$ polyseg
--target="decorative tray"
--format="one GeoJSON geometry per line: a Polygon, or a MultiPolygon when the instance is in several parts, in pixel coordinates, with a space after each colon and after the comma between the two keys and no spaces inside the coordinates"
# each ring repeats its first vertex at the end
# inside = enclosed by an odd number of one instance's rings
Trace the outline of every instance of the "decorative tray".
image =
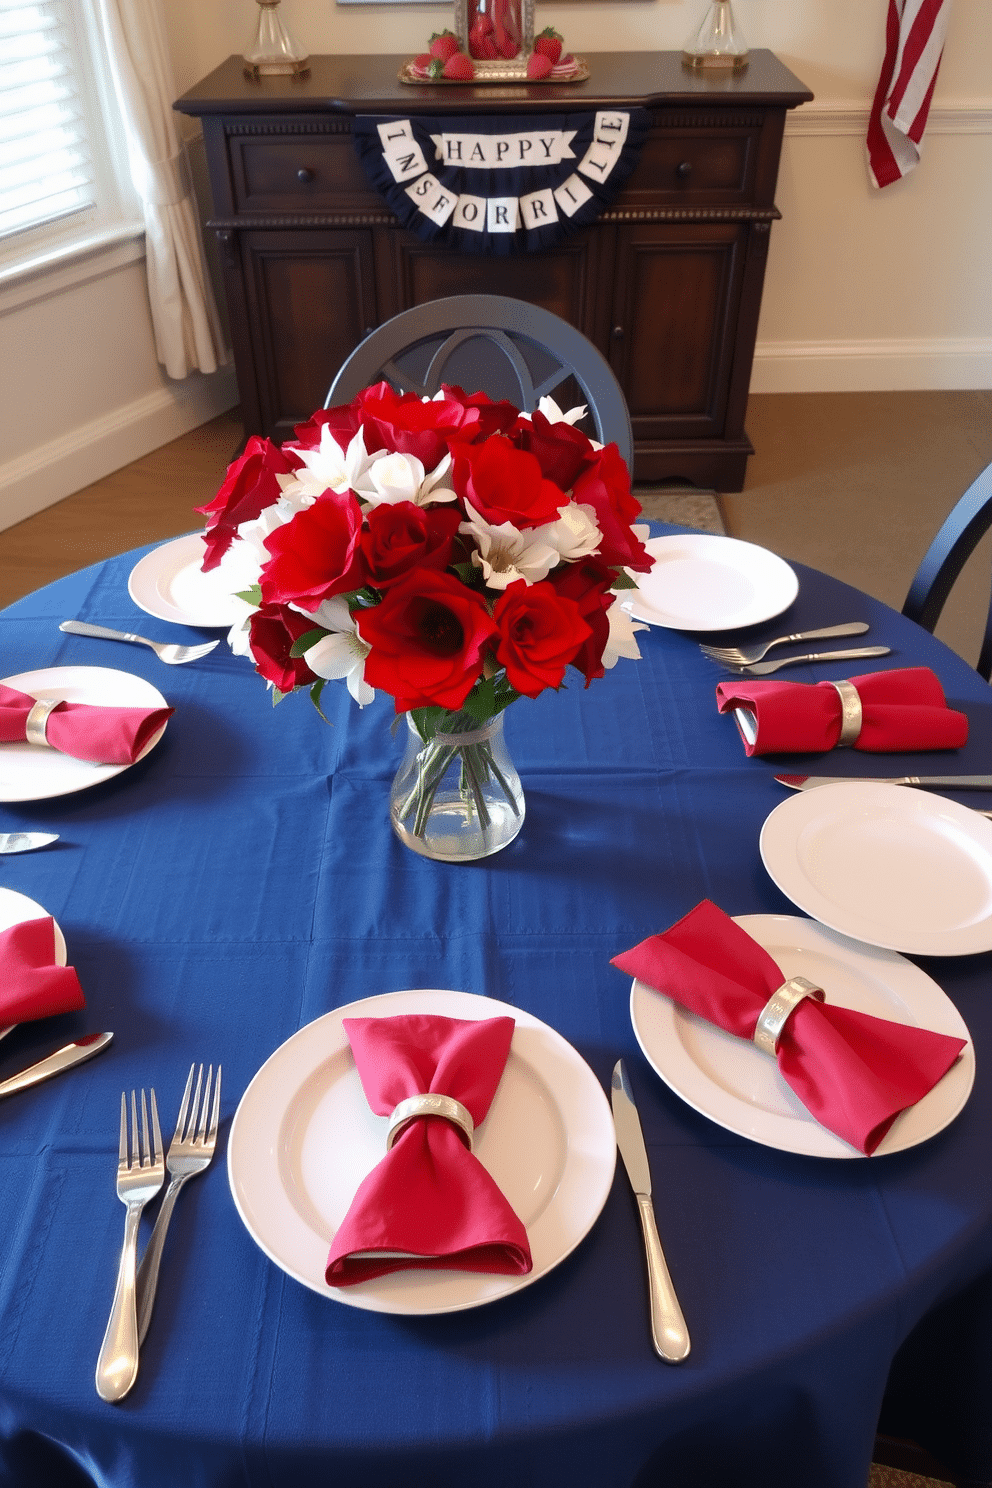
{"type": "Polygon", "coordinates": [[[574,57],[568,67],[555,67],[550,75],[541,79],[528,78],[525,71],[525,64],[515,60],[507,63],[475,62],[475,74],[471,80],[459,80],[440,78],[433,79],[416,67],[412,61],[404,64],[398,72],[398,82],[412,85],[472,87],[482,85],[541,85],[578,82],[589,79],[590,74],[588,65],[582,58],[574,57]]]}

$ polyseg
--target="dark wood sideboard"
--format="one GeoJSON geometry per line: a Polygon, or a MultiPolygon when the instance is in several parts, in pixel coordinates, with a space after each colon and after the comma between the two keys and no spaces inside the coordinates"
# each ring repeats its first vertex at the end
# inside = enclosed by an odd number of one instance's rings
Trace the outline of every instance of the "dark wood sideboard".
{"type": "Polygon", "coordinates": [[[293,426],[322,404],[337,367],[369,330],[409,306],[444,296],[481,291],[512,295],[549,308],[583,331],[610,360],[628,398],[636,444],[635,480],[682,480],[718,490],[740,490],[752,447],[743,428],[771,225],[781,215],[773,202],[786,112],[813,96],[769,51],[758,50],[740,75],[706,75],[683,68],[678,52],[588,53],[590,78],[581,84],[407,87],[396,80],[403,56],[326,56],[312,58],[309,78],[248,81],[234,55],[176,102],[178,111],[201,118],[213,197],[211,227],[219,240],[245,429],[280,440],[292,437],[293,426]],[[484,258],[424,242],[401,227],[365,176],[352,144],[354,115],[541,113],[638,105],[650,110],[653,124],[634,172],[610,209],[550,252],[484,258]]]}

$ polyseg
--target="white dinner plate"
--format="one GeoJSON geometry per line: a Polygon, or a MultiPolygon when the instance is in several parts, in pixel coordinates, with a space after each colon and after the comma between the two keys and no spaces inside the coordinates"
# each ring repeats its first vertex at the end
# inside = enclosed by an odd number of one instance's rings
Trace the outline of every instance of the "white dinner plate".
{"type": "MultiPolygon", "coordinates": [[[[100,764],[79,760],[55,750],[26,743],[0,744],[0,802],[11,802],[48,799],[82,790],[112,778],[131,766],[100,764]]],[[[169,705],[154,686],[141,677],[112,669],[80,666],[67,666],[43,669],[1,679],[5,684],[37,699],[43,697],[103,706],[155,708],[169,705]]],[[[164,723],[141,752],[142,759],[156,746],[165,731],[164,723]]]]}
{"type": "Polygon", "coordinates": [[[655,563],[648,573],[630,573],[638,588],[621,591],[622,601],[636,620],[660,627],[693,631],[714,631],[743,628],[777,616],[790,606],[798,594],[798,578],[790,566],[777,555],[756,545],[720,535],[696,533],[648,539],[645,546],[655,563]]]}
{"type": "Polygon", "coordinates": [[[870,944],[915,955],[956,956],[992,950],[992,822],[965,806],[926,791],[877,782],[847,781],[806,790],[782,802],[766,819],[760,835],[760,850],[766,869],[779,888],[799,907],[821,923],[870,944]]]}
{"type": "Polygon", "coordinates": [[[223,559],[218,567],[205,574],[201,569],[205,548],[202,533],[196,532],[172,540],[142,557],[131,571],[128,582],[128,591],[134,603],[147,613],[165,621],[200,627],[229,627],[244,616],[245,608],[234,596],[235,591],[246,587],[243,575],[235,572],[223,559]]]}
{"type": "Polygon", "coordinates": [[[237,1209],[251,1236],[267,1256],[292,1277],[323,1296],[357,1308],[399,1314],[433,1314],[473,1308],[517,1291],[544,1276],[578,1245],[598,1217],[612,1184],[616,1151],[612,1116],[604,1091],[589,1066],[559,1034],[528,1013],[483,996],[445,990],[410,990],[370,997],[328,1013],[300,1030],[275,1051],[251,1081],[234,1116],[228,1148],[229,1180],[237,1209]],[[475,1131],[474,1149],[527,1229],[534,1267],[526,1276],[485,1275],[459,1271],[405,1270],[343,1288],[329,1287],[324,1277],[330,1246],[361,1181],[384,1156],[388,1118],[376,1116],[367,1105],[342,1022],[347,1017],[400,1015],[414,1012],[473,1019],[510,1015],[516,1022],[509,1057],[489,1113],[475,1131]]]}
{"type": "MultiPolygon", "coordinates": [[[[932,978],[897,953],[859,944],[812,921],[791,916],[747,915],[734,920],[773,957],[786,979],[802,975],[824,989],[827,1002],[969,1040],[958,1059],[945,1076],[922,1100],[898,1116],[872,1156],[883,1156],[923,1142],[948,1125],[966,1104],[974,1082],[975,1058],[968,1030],[957,1010],[932,978]]],[[[859,1158],[865,1155],[819,1124],[782,1078],[776,1061],[752,1044],[716,1027],[635,979],[631,994],[631,1019],[640,1047],[657,1074],[688,1104],[720,1126],[759,1143],[790,1152],[826,1158],[859,1158]]]]}
{"type": "MultiPolygon", "coordinates": [[[[0,887],[0,933],[24,921],[48,917],[48,911],[36,902],[19,892],[0,887]]],[[[54,934],[54,952],[56,965],[64,967],[67,963],[67,948],[63,933],[57,922],[53,918],[54,934]]],[[[5,1037],[18,1025],[12,1024],[0,1028],[0,1039],[5,1037]]]]}
{"type": "MultiPolygon", "coordinates": [[[[0,932],[6,931],[15,925],[30,920],[48,917],[49,912],[40,905],[25,895],[10,889],[0,887],[0,932]]],[[[67,965],[67,949],[63,933],[57,922],[54,922],[55,954],[56,965],[63,966],[67,965]]]]}

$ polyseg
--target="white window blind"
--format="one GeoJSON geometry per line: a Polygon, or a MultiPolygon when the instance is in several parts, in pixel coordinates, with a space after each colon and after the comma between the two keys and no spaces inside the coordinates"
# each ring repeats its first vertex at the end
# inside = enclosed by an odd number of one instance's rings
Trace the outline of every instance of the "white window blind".
{"type": "Polygon", "coordinates": [[[115,100],[102,79],[94,14],[86,0],[0,0],[0,276],[40,265],[113,236],[140,229],[129,186],[120,186],[127,172],[115,100]]]}

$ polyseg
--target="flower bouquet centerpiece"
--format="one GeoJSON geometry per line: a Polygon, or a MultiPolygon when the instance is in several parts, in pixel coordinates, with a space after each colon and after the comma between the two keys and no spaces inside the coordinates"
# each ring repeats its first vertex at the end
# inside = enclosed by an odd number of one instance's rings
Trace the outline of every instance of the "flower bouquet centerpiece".
{"type": "Polygon", "coordinates": [[[393,827],[407,845],[427,856],[456,860],[485,856],[512,841],[524,820],[523,793],[503,741],[503,712],[513,701],[562,687],[569,666],[591,683],[621,657],[639,657],[633,625],[613,592],[632,583],[625,570],[647,571],[653,562],[632,526],[641,511],[616,444],[598,445],[574,426],[584,408],[564,413],[548,398],[532,413],[447,385],[431,400],[380,383],[361,392],[350,404],[316,412],[282,447],[253,436],[208,506],[204,571],[223,565],[245,612],[228,637],[235,653],[250,655],[276,701],[305,687],[318,707],[327,679],[343,680],[360,708],[384,689],[408,722],[408,752],[393,784],[390,808],[393,827]]]}

